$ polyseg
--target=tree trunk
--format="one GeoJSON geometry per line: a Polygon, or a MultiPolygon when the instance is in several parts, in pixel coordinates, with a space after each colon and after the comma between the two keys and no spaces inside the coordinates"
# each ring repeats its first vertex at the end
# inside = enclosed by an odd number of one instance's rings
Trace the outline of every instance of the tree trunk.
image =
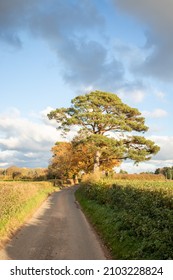
{"type": "Polygon", "coordinates": [[[97,150],[95,155],[94,162],[94,171],[93,169],[94,173],[101,171],[100,170],[100,159],[101,153],[98,151],[97,150]]]}
{"type": "Polygon", "coordinates": [[[78,178],[77,174],[74,174],[73,177],[74,184],[78,184],[79,182],[78,183],[78,178]]]}

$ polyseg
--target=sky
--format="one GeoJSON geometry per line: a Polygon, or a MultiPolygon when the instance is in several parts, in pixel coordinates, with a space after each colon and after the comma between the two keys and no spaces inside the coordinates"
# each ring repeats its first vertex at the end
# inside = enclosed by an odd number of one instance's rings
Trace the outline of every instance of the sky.
{"type": "MultiPolygon", "coordinates": [[[[144,136],[160,146],[160,152],[149,161],[141,163],[137,166],[129,161],[122,163],[121,168],[129,172],[151,172],[160,167],[167,166],[173,166],[173,112],[172,108],[173,100],[173,19],[172,15],[173,5],[173,0],[148,0],[142,1],[132,0],[14,0],[0,0],[0,169],[13,165],[24,167],[46,167],[49,163],[51,156],[51,148],[56,141],[64,141],[60,132],[56,130],[56,122],[48,120],[47,113],[56,108],[69,107],[72,98],[94,90],[100,90],[117,94],[123,102],[132,107],[138,108],[146,120],[149,130],[144,136]]],[[[73,135],[73,130],[68,136],[67,140],[71,139],[73,135]]]]}

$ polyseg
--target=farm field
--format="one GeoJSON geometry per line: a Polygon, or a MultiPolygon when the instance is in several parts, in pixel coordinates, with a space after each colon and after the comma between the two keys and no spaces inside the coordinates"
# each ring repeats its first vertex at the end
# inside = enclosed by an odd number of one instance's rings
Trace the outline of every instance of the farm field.
{"type": "Polygon", "coordinates": [[[87,180],[81,184],[81,188],[77,191],[76,196],[83,209],[91,221],[102,237],[105,243],[111,251],[113,259],[173,259],[173,183],[172,181],[126,180],[103,179],[94,181],[87,180]]]}
{"type": "Polygon", "coordinates": [[[10,182],[0,182],[0,248],[4,242],[8,240],[13,234],[34,212],[47,197],[50,194],[55,190],[50,182],[17,182],[14,181],[10,182]]]}

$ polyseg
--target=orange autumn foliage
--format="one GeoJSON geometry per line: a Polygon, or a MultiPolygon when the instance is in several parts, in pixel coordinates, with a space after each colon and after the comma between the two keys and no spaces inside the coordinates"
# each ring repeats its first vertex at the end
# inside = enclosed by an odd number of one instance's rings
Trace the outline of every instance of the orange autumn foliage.
{"type": "MultiPolygon", "coordinates": [[[[53,155],[50,166],[49,167],[49,172],[55,176],[57,178],[71,178],[76,174],[77,174],[81,171],[87,173],[91,172],[93,169],[94,161],[95,147],[90,143],[84,143],[76,145],[75,144],[74,142],[57,142],[54,147],[53,145],[52,151],[53,155]]],[[[109,158],[105,159],[104,157],[101,157],[101,161],[100,169],[106,171],[110,171],[114,167],[119,165],[120,161],[116,159],[109,158]]]]}

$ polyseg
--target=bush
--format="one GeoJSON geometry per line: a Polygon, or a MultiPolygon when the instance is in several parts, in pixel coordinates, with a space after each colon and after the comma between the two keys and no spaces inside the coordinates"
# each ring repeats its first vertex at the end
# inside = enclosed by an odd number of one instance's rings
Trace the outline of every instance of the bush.
{"type": "MultiPolygon", "coordinates": [[[[105,211],[111,211],[111,219],[106,221],[106,227],[111,229],[111,231],[108,242],[112,247],[113,255],[121,259],[173,259],[173,253],[172,249],[173,245],[173,182],[139,181],[126,181],[120,180],[114,181],[102,179],[102,180],[93,183],[89,181],[83,183],[79,191],[81,196],[96,205],[100,206],[102,208],[104,207],[105,211]]],[[[102,221],[102,216],[98,218],[102,221]]],[[[94,209],[90,214],[94,213],[94,209]]]]}

